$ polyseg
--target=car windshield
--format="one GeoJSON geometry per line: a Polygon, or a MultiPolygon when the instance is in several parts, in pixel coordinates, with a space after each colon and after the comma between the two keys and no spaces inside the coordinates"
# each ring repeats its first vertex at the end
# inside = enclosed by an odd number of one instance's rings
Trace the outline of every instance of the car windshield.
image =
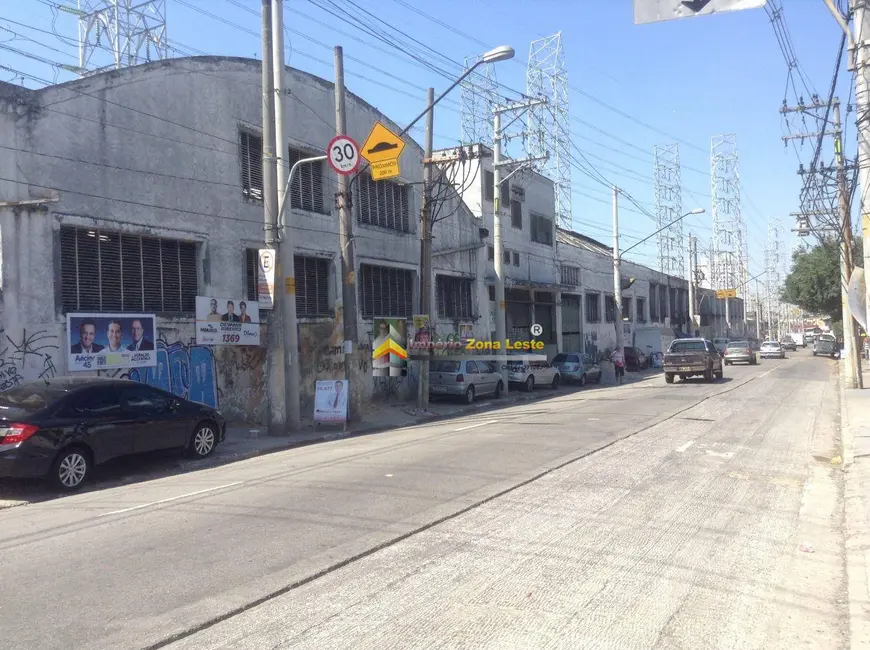
{"type": "Polygon", "coordinates": [[[706,349],[704,341],[686,340],[688,341],[676,341],[671,344],[670,352],[703,351],[706,349]]]}
{"type": "Polygon", "coordinates": [[[434,372],[451,373],[455,373],[459,371],[460,363],[459,361],[440,360],[432,361],[430,368],[434,372]]]}
{"type": "Polygon", "coordinates": [[[41,381],[23,383],[0,394],[0,415],[3,409],[18,409],[26,411],[35,411],[43,408],[52,402],[66,395],[67,391],[61,388],[47,384],[41,381]]]}

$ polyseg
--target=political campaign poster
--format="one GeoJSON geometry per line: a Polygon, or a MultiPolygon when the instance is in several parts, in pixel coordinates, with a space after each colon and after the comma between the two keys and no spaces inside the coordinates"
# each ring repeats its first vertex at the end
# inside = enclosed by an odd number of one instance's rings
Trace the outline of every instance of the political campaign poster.
{"type": "Polygon", "coordinates": [[[71,313],[67,315],[68,371],[80,371],[146,367],[157,366],[156,345],[156,320],[154,314],[71,313]]]}
{"type": "Polygon", "coordinates": [[[347,419],[347,405],[349,386],[349,380],[317,380],[316,385],[314,407],[314,423],[345,423],[347,419]]]}
{"type": "Polygon", "coordinates": [[[203,296],[196,296],[196,343],[202,345],[235,345],[256,346],[260,344],[259,303],[255,301],[203,296]]]}
{"type": "Polygon", "coordinates": [[[409,344],[407,340],[405,327],[406,323],[404,319],[388,318],[375,318],[372,346],[372,375],[376,377],[388,376],[393,377],[403,377],[407,375],[408,353],[409,344]]]}

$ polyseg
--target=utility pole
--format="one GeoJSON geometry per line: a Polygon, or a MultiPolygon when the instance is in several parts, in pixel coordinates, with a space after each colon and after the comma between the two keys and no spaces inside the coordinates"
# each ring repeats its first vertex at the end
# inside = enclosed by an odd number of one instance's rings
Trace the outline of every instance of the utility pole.
{"type": "MultiPolygon", "coordinates": [[[[865,273],[870,271],[870,207],[867,203],[870,192],[870,54],[868,36],[870,32],[870,7],[867,0],[851,0],[855,30],[859,38],[853,40],[850,34],[850,43],[854,48],[853,52],[856,76],[855,89],[858,139],[858,170],[860,190],[859,208],[862,218],[863,258],[865,273]]],[[[865,305],[870,317],[870,282],[866,282],[865,305]]],[[[858,365],[859,373],[861,366],[860,361],[858,365]]],[[[866,322],[870,327],[870,318],[866,322]]]]}
{"type": "MultiPolygon", "coordinates": [[[[513,112],[519,113],[510,123],[518,119],[530,108],[548,103],[546,99],[517,102],[506,106],[497,106],[493,108],[493,187],[494,191],[493,202],[493,221],[494,263],[496,279],[496,312],[495,316],[496,338],[502,350],[506,350],[505,276],[502,236],[501,211],[501,185],[522,168],[534,162],[547,159],[548,155],[505,161],[501,160],[503,134],[501,118],[503,114],[513,112]],[[504,178],[501,173],[502,167],[514,167],[504,178]]],[[[509,385],[506,368],[506,364],[501,364],[502,368],[503,392],[506,396],[509,392],[509,385]]]]}
{"type": "Polygon", "coordinates": [[[613,272],[614,294],[614,303],[616,330],[615,349],[622,352],[624,345],[623,340],[621,285],[619,241],[618,204],[618,189],[613,185],[612,192],[613,245],[613,272]]]}
{"type": "Polygon", "coordinates": [[[689,232],[689,334],[695,337],[695,263],[694,246],[695,238],[689,232]]]}
{"type": "MultiPolygon", "coordinates": [[[[278,255],[278,266],[284,278],[277,277],[275,293],[283,292],[280,302],[281,307],[283,343],[284,396],[286,427],[289,431],[298,431],[301,425],[300,400],[300,376],[298,358],[298,343],[294,254],[290,228],[285,224],[278,223],[279,232],[278,255]]],[[[289,169],[287,163],[288,145],[285,134],[285,117],[284,108],[285,88],[283,0],[272,0],[273,70],[275,93],[275,139],[278,210],[278,222],[282,214],[281,207],[285,205],[289,169]]],[[[283,213],[286,221],[292,213],[292,205],[290,210],[283,213]]]]}
{"type": "MultiPolygon", "coordinates": [[[[263,168],[263,194],[265,243],[268,248],[275,249],[278,208],[277,177],[277,161],[275,153],[275,95],[273,65],[273,45],[271,0],[262,0],[262,91],[263,105],[262,110],[263,132],[262,142],[263,168]]],[[[273,313],[268,326],[269,376],[268,388],[269,418],[269,436],[286,435],[286,412],[284,403],[285,393],[284,386],[283,377],[277,371],[282,357],[279,315],[282,307],[282,292],[276,284],[273,294],[273,313]]],[[[283,276],[279,258],[275,271],[276,279],[283,276]]]]}
{"type": "MultiPolygon", "coordinates": [[[[421,212],[420,227],[421,256],[420,263],[420,313],[429,316],[430,324],[435,322],[435,317],[432,313],[432,289],[431,285],[432,271],[432,238],[431,234],[432,220],[432,163],[434,111],[434,89],[430,87],[427,91],[427,104],[428,110],[425,131],[425,142],[423,180],[423,204],[421,212]]],[[[429,372],[430,362],[428,358],[422,360],[420,380],[418,384],[417,408],[426,411],[429,404],[429,372]]]]}
{"type": "Polygon", "coordinates": [[[755,302],[756,316],[756,338],[760,340],[762,339],[761,332],[761,321],[763,316],[762,301],[761,303],[760,285],[759,281],[756,277],[755,281],[756,285],[756,298],[755,302]]]}
{"type": "MultiPolygon", "coordinates": [[[[350,381],[354,345],[357,340],[357,320],[353,225],[351,209],[352,198],[347,175],[339,175],[338,182],[337,204],[339,211],[339,237],[341,253],[343,328],[344,334],[343,346],[345,362],[345,378],[350,381]]],[[[334,84],[336,135],[346,135],[345,91],[343,61],[343,50],[341,46],[335,46],[334,54],[335,80],[334,84]]],[[[351,392],[348,396],[348,422],[351,418],[351,392]]],[[[353,390],[352,385],[348,382],[348,390],[353,390]]]]}

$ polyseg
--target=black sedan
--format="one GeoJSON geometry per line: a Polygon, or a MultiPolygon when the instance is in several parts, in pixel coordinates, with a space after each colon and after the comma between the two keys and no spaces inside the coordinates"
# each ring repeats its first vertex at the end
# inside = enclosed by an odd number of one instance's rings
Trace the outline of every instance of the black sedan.
{"type": "Polygon", "coordinates": [[[208,457],[225,437],[226,424],[220,413],[211,407],[181,398],[159,389],[132,381],[90,377],[60,377],[47,381],[27,382],[0,394],[0,478],[47,477],[63,490],[72,491],[82,486],[94,466],[113,458],[163,449],[184,449],[195,458],[208,457]]]}

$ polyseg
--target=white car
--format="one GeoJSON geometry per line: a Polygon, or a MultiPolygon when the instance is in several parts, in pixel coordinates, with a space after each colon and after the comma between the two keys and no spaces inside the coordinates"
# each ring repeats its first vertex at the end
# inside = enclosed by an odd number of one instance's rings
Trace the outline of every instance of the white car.
{"type": "Polygon", "coordinates": [[[760,356],[762,359],[767,358],[774,358],[785,359],[785,352],[780,342],[775,340],[773,341],[766,341],[762,343],[760,350],[760,356]]]}
{"type": "Polygon", "coordinates": [[[515,359],[511,359],[507,362],[508,380],[510,384],[521,385],[525,391],[531,392],[537,386],[549,386],[556,389],[561,383],[561,373],[557,368],[544,359],[533,360],[519,356],[515,359]]]}

